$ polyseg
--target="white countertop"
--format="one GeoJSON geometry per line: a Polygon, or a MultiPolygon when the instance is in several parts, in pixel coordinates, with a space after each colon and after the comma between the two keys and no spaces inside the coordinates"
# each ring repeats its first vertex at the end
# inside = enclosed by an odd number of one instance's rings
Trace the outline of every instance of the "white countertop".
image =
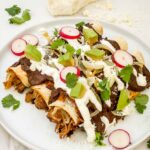
{"type": "MultiPolygon", "coordinates": [[[[83,16],[83,14],[90,17],[94,18],[94,17],[108,22],[113,23],[126,29],[135,34],[145,41],[146,44],[150,46],[150,7],[150,1],[148,0],[110,0],[106,5],[106,0],[98,0],[98,2],[89,6],[88,6],[80,11],[77,15],[78,16],[83,16]],[[108,7],[107,8],[104,6],[108,5],[108,7]],[[95,10],[96,8],[96,12],[95,14],[95,10]]],[[[1,6],[0,15],[1,20],[0,27],[0,49],[15,35],[26,28],[38,23],[50,20],[53,18],[49,13],[47,7],[47,0],[12,0],[1,0],[0,5],[1,6]],[[31,10],[32,20],[24,24],[19,26],[11,25],[7,22],[9,17],[5,11],[3,10],[13,5],[16,4],[22,8],[22,9],[26,9],[27,8],[31,10]]],[[[3,130],[1,126],[0,127],[0,150],[25,150],[27,149],[17,142],[3,130]]],[[[142,143],[135,149],[138,150],[147,150],[146,145],[146,141],[142,143]]]]}

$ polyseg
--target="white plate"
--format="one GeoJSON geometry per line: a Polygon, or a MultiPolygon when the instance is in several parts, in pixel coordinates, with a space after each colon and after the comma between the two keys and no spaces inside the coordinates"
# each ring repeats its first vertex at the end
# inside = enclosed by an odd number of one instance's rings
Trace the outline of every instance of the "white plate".
{"type": "MultiPolygon", "coordinates": [[[[12,64],[20,58],[14,56],[11,52],[9,47],[11,42],[3,48],[0,54],[0,100],[9,93],[12,93],[17,99],[21,101],[21,105],[19,109],[15,111],[12,111],[8,109],[4,109],[0,102],[0,122],[7,132],[11,134],[15,138],[23,144],[33,149],[48,150],[52,149],[59,150],[61,149],[66,150],[71,150],[71,149],[75,150],[79,149],[86,150],[93,148],[93,149],[97,149],[108,150],[113,148],[109,145],[104,147],[92,147],[92,145],[87,143],[85,133],[77,132],[75,134],[70,140],[68,139],[60,140],[58,136],[54,130],[54,124],[49,122],[49,121],[46,117],[46,113],[35,108],[35,106],[24,102],[24,95],[19,94],[13,89],[6,91],[2,83],[5,79],[6,75],[6,69],[12,64]]],[[[150,135],[150,103],[148,103],[148,107],[143,115],[136,113],[128,117],[122,122],[118,123],[112,130],[118,128],[122,128],[128,131],[131,135],[132,145],[128,148],[130,149],[134,147],[147,137],[150,135]]],[[[150,52],[147,46],[139,39],[133,35],[119,28],[109,24],[102,22],[104,29],[104,35],[110,37],[122,35],[127,39],[129,45],[129,49],[131,52],[136,49],[142,50],[146,61],[146,65],[149,66],[150,62],[149,55],[150,57],[150,52]]],[[[71,24],[71,25],[83,20],[83,18],[70,18],[68,19],[61,19],[37,25],[26,30],[15,37],[14,39],[26,33],[36,33],[42,28],[48,29],[52,29],[53,27],[67,25],[71,24]]],[[[84,18],[84,21],[88,21],[89,20],[84,18]]],[[[148,89],[146,93],[148,94],[148,89]]],[[[107,144],[107,139],[105,141],[107,144]]]]}

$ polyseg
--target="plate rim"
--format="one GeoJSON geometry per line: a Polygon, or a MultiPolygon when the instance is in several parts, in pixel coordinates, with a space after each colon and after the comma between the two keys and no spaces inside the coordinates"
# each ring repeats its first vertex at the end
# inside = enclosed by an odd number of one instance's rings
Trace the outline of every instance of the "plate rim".
{"type": "MultiPolygon", "coordinates": [[[[81,17],[75,16],[77,17],[72,17],[68,16],[70,17],[65,17],[51,18],[51,20],[38,23],[35,23],[30,26],[26,26],[28,27],[22,30],[14,36],[6,43],[2,47],[0,51],[0,55],[2,53],[5,48],[6,47],[15,39],[21,34],[27,30],[28,30],[35,27],[45,25],[43,24],[54,23],[68,21],[82,20],[89,21],[96,20],[91,18],[85,17],[81,17]]],[[[33,144],[20,137],[20,136],[15,134],[3,121],[0,117],[0,124],[5,131],[16,140],[28,148],[36,150],[40,150],[40,148],[33,144]]],[[[103,21],[102,21],[98,19],[98,21],[105,25],[110,26],[116,29],[118,29],[129,35],[137,41],[138,41],[147,49],[145,50],[150,52],[150,47],[139,37],[132,32],[122,27],[120,27],[114,24],[103,21]]],[[[138,141],[136,142],[128,148],[126,149],[129,150],[130,150],[136,147],[146,139],[150,136],[150,133],[148,133],[144,136],[138,141]]]]}

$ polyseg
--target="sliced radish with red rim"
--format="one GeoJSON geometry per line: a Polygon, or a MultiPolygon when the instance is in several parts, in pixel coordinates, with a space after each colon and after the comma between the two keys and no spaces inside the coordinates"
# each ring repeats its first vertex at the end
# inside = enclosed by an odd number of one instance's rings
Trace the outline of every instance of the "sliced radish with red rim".
{"type": "Polygon", "coordinates": [[[22,38],[24,40],[29,44],[33,45],[37,45],[39,41],[37,37],[35,35],[27,34],[28,35],[23,35],[22,38]]]}
{"type": "Polygon", "coordinates": [[[123,68],[128,65],[132,65],[133,63],[133,57],[131,56],[132,55],[127,52],[122,50],[118,50],[112,55],[112,59],[113,61],[118,67],[123,68]]]}
{"type": "Polygon", "coordinates": [[[130,136],[128,132],[122,129],[116,129],[118,130],[114,130],[113,133],[112,131],[108,138],[109,142],[114,148],[119,149],[123,149],[128,147],[131,143],[131,141],[130,136]]]}
{"type": "Polygon", "coordinates": [[[24,54],[24,50],[25,50],[27,44],[25,40],[21,39],[17,39],[13,41],[11,46],[11,50],[13,53],[14,54],[17,56],[20,56],[24,54]]]}
{"type": "Polygon", "coordinates": [[[63,68],[61,72],[60,73],[60,77],[61,81],[65,83],[66,81],[66,77],[68,73],[73,73],[77,75],[78,76],[80,76],[80,71],[78,67],[74,67],[71,66],[63,68]]]}
{"type": "Polygon", "coordinates": [[[61,37],[67,39],[76,39],[80,37],[80,33],[79,30],[76,29],[76,28],[68,26],[64,27],[62,27],[59,34],[60,34],[61,37]]]}

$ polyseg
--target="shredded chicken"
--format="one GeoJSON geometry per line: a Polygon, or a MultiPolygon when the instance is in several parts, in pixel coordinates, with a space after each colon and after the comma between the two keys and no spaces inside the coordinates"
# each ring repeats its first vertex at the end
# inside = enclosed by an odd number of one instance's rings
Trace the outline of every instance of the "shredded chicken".
{"type": "Polygon", "coordinates": [[[26,102],[35,104],[35,106],[39,109],[49,110],[48,109],[48,107],[46,103],[40,94],[34,90],[31,89],[29,92],[28,91],[25,98],[26,102]]]}
{"type": "Polygon", "coordinates": [[[69,115],[67,112],[62,109],[58,107],[54,107],[50,109],[47,116],[50,120],[51,121],[57,124],[56,125],[55,131],[58,133],[59,133],[60,138],[63,138],[70,135],[77,127],[77,124],[76,126],[73,120],[69,115]]]}
{"type": "Polygon", "coordinates": [[[8,89],[12,87],[13,86],[14,86],[16,90],[20,93],[22,93],[25,89],[26,87],[25,86],[21,81],[16,75],[13,71],[9,70],[7,78],[7,81],[5,82],[4,83],[5,88],[8,89]]]}
{"type": "Polygon", "coordinates": [[[63,138],[70,135],[78,126],[80,124],[83,122],[83,119],[82,119],[80,114],[76,106],[76,105],[73,100],[66,95],[66,93],[59,89],[55,89],[55,91],[57,94],[58,95],[57,100],[53,101],[50,105],[50,108],[48,113],[47,116],[52,122],[56,123],[56,127],[55,129],[57,133],[59,133],[60,138],[63,138]],[[72,109],[70,111],[69,109],[70,105],[72,109]],[[68,108],[66,111],[65,107],[68,108]],[[57,93],[59,90],[59,94],[57,93]],[[77,119],[74,118],[78,117],[77,118],[77,119]]]}

